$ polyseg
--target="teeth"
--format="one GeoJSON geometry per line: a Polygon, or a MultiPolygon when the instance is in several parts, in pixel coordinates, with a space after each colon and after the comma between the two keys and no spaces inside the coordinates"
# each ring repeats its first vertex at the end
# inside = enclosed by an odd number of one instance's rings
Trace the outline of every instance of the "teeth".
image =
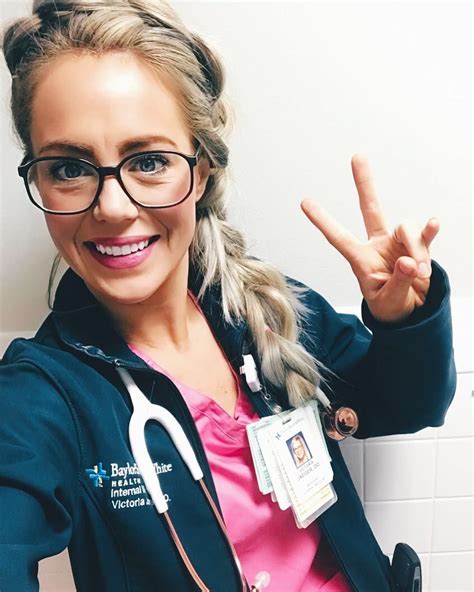
{"type": "Polygon", "coordinates": [[[111,255],[115,257],[120,256],[128,255],[135,252],[140,251],[147,247],[149,244],[149,240],[145,240],[138,243],[134,243],[126,245],[120,246],[106,246],[99,244],[95,244],[96,250],[103,254],[111,255]]]}

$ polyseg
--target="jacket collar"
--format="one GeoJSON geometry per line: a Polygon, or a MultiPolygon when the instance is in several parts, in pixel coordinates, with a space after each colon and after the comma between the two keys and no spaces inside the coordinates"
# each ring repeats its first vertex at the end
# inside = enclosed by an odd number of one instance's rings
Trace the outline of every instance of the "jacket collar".
{"type": "MultiPolygon", "coordinates": [[[[56,292],[52,315],[52,319],[59,337],[66,345],[93,357],[111,363],[120,363],[132,368],[147,368],[146,363],[129,349],[125,341],[115,328],[108,313],[86,286],[84,282],[70,267],[62,277],[56,292]]],[[[218,341],[224,350],[230,363],[237,369],[241,362],[243,340],[247,329],[247,324],[243,321],[230,324],[225,322],[222,311],[220,286],[214,286],[206,291],[200,305],[218,341]]],[[[187,284],[193,294],[197,293],[202,283],[202,276],[190,270],[187,284]]]]}

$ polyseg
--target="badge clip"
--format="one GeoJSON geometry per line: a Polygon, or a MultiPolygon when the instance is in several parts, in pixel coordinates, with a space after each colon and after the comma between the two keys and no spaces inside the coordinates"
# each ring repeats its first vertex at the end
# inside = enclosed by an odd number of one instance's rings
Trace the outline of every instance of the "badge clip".
{"type": "Polygon", "coordinates": [[[258,377],[256,365],[253,356],[250,354],[243,354],[243,364],[240,368],[240,374],[244,374],[247,383],[252,392],[259,392],[262,388],[261,384],[258,377]]]}

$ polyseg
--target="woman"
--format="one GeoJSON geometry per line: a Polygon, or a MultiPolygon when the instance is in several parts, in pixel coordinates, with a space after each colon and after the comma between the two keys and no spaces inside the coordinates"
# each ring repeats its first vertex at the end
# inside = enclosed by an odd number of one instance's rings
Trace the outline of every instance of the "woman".
{"type": "Polygon", "coordinates": [[[293,459],[296,467],[299,467],[307,462],[311,457],[302,436],[298,434],[294,436],[291,440],[291,450],[293,455],[293,459]]]}
{"type": "Polygon", "coordinates": [[[32,340],[17,339],[9,346],[0,369],[0,508],[0,588],[3,592],[36,590],[37,562],[68,547],[77,590],[207,590],[228,592],[245,588],[234,548],[249,586],[262,569],[270,574],[270,591],[390,591],[390,566],[372,534],[336,441],[327,438],[337,501],[306,529],[297,529],[292,515],[258,492],[245,431],[247,424],[318,397],[342,402],[357,412],[360,438],[413,431],[441,424],[455,389],[448,279],[443,269],[429,257],[429,247],[439,228],[434,218],[421,230],[405,222],[388,231],[364,160],[354,156],[352,166],[369,240],[362,244],[311,201],[301,204],[306,214],[350,263],[363,293],[363,318],[373,335],[354,316],[337,314],[322,296],[248,255],[242,235],[227,223],[224,201],[228,149],[224,141],[231,120],[224,95],[224,69],[216,53],[197,35],[188,30],[167,3],[156,0],[85,2],[33,2],[33,16],[12,22],[4,33],[3,50],[12,78],[12,117],[26,155],[19,169],[32,204],[43,210],[52,240],[69,267],[60,282],[51,313],[32,340]],[[157,422],[148,423],[146,444],[169,511],[158,516],[140,477],[128,433],[135,387],[125,384],[127,377],[178,421],[196,454],[209,494],[191,476],[167,431],[157,422]],[[244,355],[253,355],[263,390],[239,373],[244,355]]]}

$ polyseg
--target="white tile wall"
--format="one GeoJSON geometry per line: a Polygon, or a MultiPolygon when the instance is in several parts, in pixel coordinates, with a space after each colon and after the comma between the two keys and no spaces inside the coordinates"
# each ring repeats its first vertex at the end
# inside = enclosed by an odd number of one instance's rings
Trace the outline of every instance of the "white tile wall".
{"type": "Polygon", "coordinates": [[[365,502],[365,509],[368,520],[377,535],[377,539],[382,549],[385,554],[392,555],[396,544],[400,542],[405,542],[421,553],[430,553],[432,534],[431,527],[433,519],[433,499],[425,500],[393,501],[365,502]]]}
{"type": "Polygon", "coordinates": [[[464,498],[453,498],[435,499],[433,513],[432,544],[432,552],[448,552],[473,551],[473,496],[464,498]]]}
{"type": "MultiPolygon", "coordinates": [[[[439,428],[427,428],[415,434],[375,438],[362,442],[363,456],[355,454],[349,443],[343,443],[343,453],[356,485],[363,479],[362,497],[367,517],[384,552],[390,556],[397,542],[406,542],[416,550],[422,562],[424,592],[474,592],[473,568],[474,560],[473,456],[474,434],[474,370],[472,330],[473,304],[471,299],[453,299],[452,306],[454,334],[454,344],[457,372],[457,388],[454,400],[446,416],[445,424],[439,428]]],[[[360,316],[358,308],[338,309],[360,316]]]]}
{"type": "Polygon", "coordinates": [[[431,497],[434,488],[435,476],[435,466],[436,440],[418,440],[416,444],[408,441],[392,442],[372,442],[365,447],[365,471],[364,475],[365,493],[365,501],[417,499],[431,497]]]}
{"type": "Polygon", "coordinates": [[[437,445],[436,481],[434,494],[436,498],[464,496],[473,496],[473,481],[472,477],[473,457],[473,442],[472,438],[452,438],[450,439],[438,440],[437,445]]]}
{"type": "Polygon", "coordinates": [[[474,553],[472,551],[464,553],[433,553],[431,557],[430,576],[430,592],[472,592],[474,589],[473,570],[474,560],[474,553]]]}
{"type": "Polygon", "coordinates": [[[348,438],[345,441],[341,442],[341,451],[346,462],[350,470],[353,481],[360,498],[363,502],[364,498],[364,449],[363,442],[348,438]]]}
{"type": "MultiPolygon", "coordinates": [[[[342,452],[352,474],[356,488],[364,505],[367,517],[384,552],[390,557],[397,542],[407,542],[420,554],[423,572],[423,592],[470,592],[474,591],[473,572],[474,553],[473,530],[473,477],[474,409],[473,405],[474,371],[471,334],[467,329],[471,306],[464,301],[453,301],[453,318],[458,379],[456,395],[447,415],[445,424],[439,428],[428,428],[415,434],[370,439],[365,441],[347,440],[341,444],[342,452]]],[[[40,562],[39,573],[42,592],[73,592],[74,586],[66,550],[59,555],[40,562]]],[[[0,334],[0,348],[4,348],[14,335],[0,334]]],[[[358,308],[340,310],[359,314],[358,308]]]]}
{"type": "MultiPolygon", "coordinates": [[[[421,562],[422,576],[422,591],[425,592],[431,589],[430,586],[430,574],[431,554],[424,554],[418,553],[421,562]]],[[[390,561],[393,559],[390,557],[390,561]]]]}

